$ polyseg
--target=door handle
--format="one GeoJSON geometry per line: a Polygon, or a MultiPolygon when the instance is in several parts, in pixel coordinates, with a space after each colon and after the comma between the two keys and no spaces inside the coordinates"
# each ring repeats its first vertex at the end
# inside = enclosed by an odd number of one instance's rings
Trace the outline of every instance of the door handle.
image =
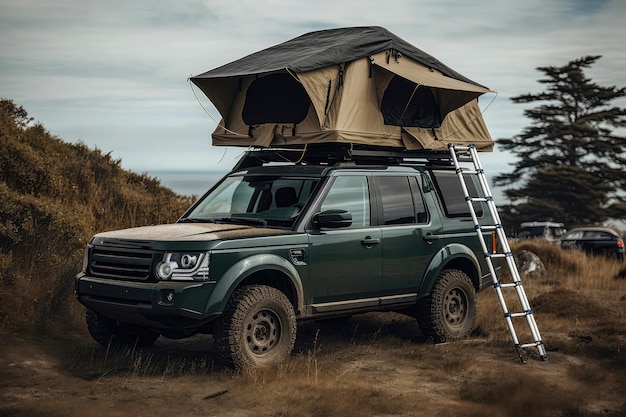
{"type": "Polygon", "coordinates": [[[380,243],[380,239],[376,238],[372,238],[369,236],[367,236],[367,237],[361,240],[361,244],[367,246],[367,247],[371,247],[376,244],[380,243]]]}
{"type": "Polygon", "coordinates": [[[434,241],[439,239],[440,237],[437,235],[433,235],[432,233],[428,232],[423,236],[423,238],[427,243],[432,244],[433,242],[434,241]]]}

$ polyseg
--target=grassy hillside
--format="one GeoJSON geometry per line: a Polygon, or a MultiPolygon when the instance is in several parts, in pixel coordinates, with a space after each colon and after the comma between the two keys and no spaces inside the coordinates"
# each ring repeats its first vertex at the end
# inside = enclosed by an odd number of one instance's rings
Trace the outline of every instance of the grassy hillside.
{"type": "Polygon", "coordinates": [[[100,231],[144,225],[172,222],[190,205],[191,201],[160,185],[160,180],[121,169],[121,161],[83,144],[69,144],[54,136],[41,125],[33,123],[26,110],[9,100],[0,99],[0,325],[33,331],[52,330],[59,322],[65,325],[80,323],[82,311],[74,299],[72,293],[73,277],[81,267],[84,247],[93,234],[100,231]]]}

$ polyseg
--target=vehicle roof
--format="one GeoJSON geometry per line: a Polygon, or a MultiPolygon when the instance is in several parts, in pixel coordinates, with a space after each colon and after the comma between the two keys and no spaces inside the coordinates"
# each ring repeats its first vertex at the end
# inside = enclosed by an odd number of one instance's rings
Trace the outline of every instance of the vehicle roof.
{"type": "MultiPolygon", "coordinates": [[[[305,165],[291,164],[258,166],[232,171],[229,175],[282,175],[291,176],[289,175],[320,177],[330,175],[332,172],[350,170],[387,172],[410,173],[426,168],[422,166],[406,165],[358,165],[351,163],[341,163],[329,166],[323,165],[305,165]]],[[[445,166],[443,167],[431,167],[434,169],[452,169],[454,168],[445,166]]]]}
{"type": "Polygon", "coordinates": [[[607,232],[615,235],[620,237],[619,233],[614,230],[610,228],[598,226],[589,226],[587,227],[580,227],[574,228],[568,231],[568,235],[572,233],[572,232],[581,231],[598,231],[607,232]]]}
{"type": "Polygon", "coordinates": [[[564,224],[562,223],[553,222],[549,221],[534,221],[530,222],[525,222],[521,223],[521,227],[538,227],[542,226],[551,227],[564,227],[564,224]]]}

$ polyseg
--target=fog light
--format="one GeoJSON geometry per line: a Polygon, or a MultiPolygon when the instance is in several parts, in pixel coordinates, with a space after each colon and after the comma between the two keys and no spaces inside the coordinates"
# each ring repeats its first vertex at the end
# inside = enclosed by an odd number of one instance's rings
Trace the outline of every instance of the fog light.
{"type": "Polygon", "coordinates": [[[166,300],[171,303],[172,301],[173,303],[174,296],[174,292],[172,291],[168,291],[165,296],[166,300]]]}

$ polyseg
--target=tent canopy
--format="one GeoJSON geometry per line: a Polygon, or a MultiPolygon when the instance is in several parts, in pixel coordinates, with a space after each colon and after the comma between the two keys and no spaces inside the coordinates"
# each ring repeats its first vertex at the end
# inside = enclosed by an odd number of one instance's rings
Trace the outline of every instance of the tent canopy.
{"type": "Polygon", "coordinates": [[[220,112],[222,120],[213,134],[213,145],[242,146],[278,146],[336,142],[416,149],[442,149],[450,142],[457,144],[475,144],[480,150],[492,150],[493,144],[478,108],[477,98],[489,89],[463,76],[429,55],[380,27],[353,27],[312,32],[255,53],[191,78],[192,82],[206,94],[220,112]]]}

